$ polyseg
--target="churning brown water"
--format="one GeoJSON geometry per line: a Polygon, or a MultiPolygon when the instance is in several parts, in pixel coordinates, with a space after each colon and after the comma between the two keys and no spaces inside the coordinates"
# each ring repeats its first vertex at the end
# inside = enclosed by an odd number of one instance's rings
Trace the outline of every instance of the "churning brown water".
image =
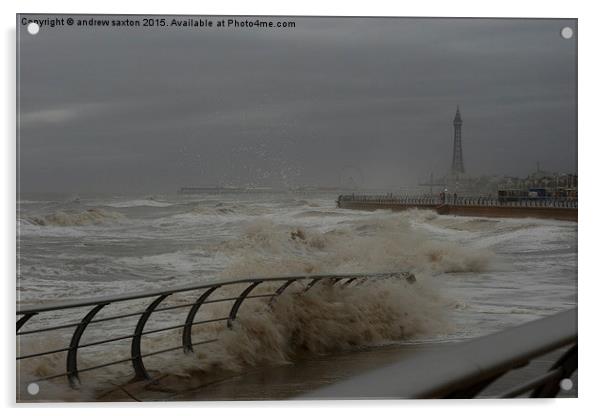
{"type": "MultiPolygon", "coordinates": [[[[260,299],[244,303],[233,331],[216,324],[195,328],[194,339],[218,338],[187,356],[178,351],[151,357],[144,364],[160,382],[142,396],[148,399],[168,399],[213,398],[283,398],[393,359],[406,358],[418,350],[490,333],[576,305],[577,224],[554,221],[441,217],[433,213],[413,211],[399,213],[348,211],[335,208],[336,194],[306,194],[233,193],[217,195],[134,197],[100,196],[70,198],[42,195],[27,196],[19,205],[19,249],[18,302],[25,305],[244,277],[307,274],[411,271],[417,276],[416,284],[393,280],[346,288],[319,286],[304,294],[295,285],[270,308],[260,299]],[[219,385],[232,388],[216,390],[219,385]]],[[[37,400],[123,400],[124,390],[140,393],[139,386],[128,383],[133,371],[126,363],[82,375],[82,389],[73,392],[62,379],[41,383],[37,400]]],[[[19,363],[19,400],[32,400],[24,390],[27,380],[65,371],[64,353],[19,363]]],[[[80,352],[79,367],[87,367],[129,354],[128,341],[80,352]]],[[[21,337],[17,351],[22,354],[68,345],[69,331],[43,337],[21,337]]],[[[131,333],[136,321],[132,319],[88,328],[82,342],[131,333]]],[[[181,334],[175,331],[144,338],[143,351],[152,351],[178,344],[181,334]]],[[[186,309],[153,315],[148,330],[183,323],[186,309]]],[[[84,310],[67,314],[55,313],[27,325],[48,325],[83,317],[84,310]]],[[[146,305],[142,302],[107,306],[106,315],[139,310],[146,305]]],[[[224,316],[229,305],[216,304],[202,311],[203,317],[224,316]]],[[[240,293],[243,287],[222,289],[220,298],[240,293]]],[[[198,293],[169,300],[175,304],[192,300],[198,293]]],[[[265,293],[274,287],[260,286],[265,293]]]]}

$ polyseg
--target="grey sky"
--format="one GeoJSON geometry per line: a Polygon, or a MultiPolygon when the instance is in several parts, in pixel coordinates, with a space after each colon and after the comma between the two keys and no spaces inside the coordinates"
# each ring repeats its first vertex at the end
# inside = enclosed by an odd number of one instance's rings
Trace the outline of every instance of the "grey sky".
{"type": "Polygon", "coordinates": [[[457,103],[461,106],[466,173],[527,175],[539,160],[543,169],[563,171],[576,170],[576,39],[564,40],[559,33],[563,26],[577,27],[574,20],[401,19],[389,18],[285,18],[297,22],[294,29],[95,28],[44,28],[34,37],[20,26],[20,179],[22,192],[56,191],[149,192],[175,191],[180,186],[225,184],[236,185],[337,185],[345,169],[361,169],[365,186],[410,186],[430,175],[445,175],[451,166],[452,121],[457,103]]]}

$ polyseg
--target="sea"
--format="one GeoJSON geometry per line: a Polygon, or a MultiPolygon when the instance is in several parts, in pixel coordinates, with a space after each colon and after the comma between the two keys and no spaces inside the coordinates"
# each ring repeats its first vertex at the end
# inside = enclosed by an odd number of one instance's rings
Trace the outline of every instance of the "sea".
{"type": "MultiPolygon", "coordinates": [[[[232,330],[220,322],[195,327],[194,340],[213,339],[186,355],[180,350],[148,357],[144,364],[154,377],[172,381],[175,385],[200,386],[206,381],[298,362],[313,356],[332,356],[406,345],[421,346],[458,342],[505,329],[577,306],[577,223],[551,220],[486,218],[443,216],[424,210],[366,212],[336,208],[337,192],[223,192],[195,194],[111,195],[19,194],[17,209],[17,308],[22,308],[184,286],[254,277],[333,274],[338,275],[390,272],[412,272],[416,277],[416,283],[393,279],[334,287],[318,285],[310,291],[294,286],[269,307],[265,297],[246,301],[232,330]]],[[[131,363],[127,362],[80,374],[81,387],[71,389],[64,376],[39,382],[39,400],[111,400],[107,392],[130,385],[132,373],[131,363]]],[[[21,400],[35,399],[25,393],[30,382],[65,372],[65,351],[17,361],[17,396],[21,400]]],[[[74,327],[17,337],[18,356],[67,347],[74,327]]],[[[89,368],[129,356],[129,338],[80,350],[78,368],[89,368]]],[[[138,316],[90,326],[80,344],[132,334],[138,316]]],[[[42,313],[25,324],[23,331],[79,322],[90,308],[42,313]]],[[[179,344],[182,328],[144,336],[142,347],[145,353],[179,344]]],[[[148,329],[176,326],[184,321],[188,308],[177,308],[156,314],[149,320],[148,329]]],[[[97,317],[143,311],[153,298],[108,305],[97,317]]],[[[200,311],[199,317],[221,317],[231,305],[215,304],[200,311]]],[[[168,299],[162,306],[184,304],[199,297],[199,291],[168,299]]],[[[244,286],[223,289],[222,299],[240,293],[244,286]]]]}

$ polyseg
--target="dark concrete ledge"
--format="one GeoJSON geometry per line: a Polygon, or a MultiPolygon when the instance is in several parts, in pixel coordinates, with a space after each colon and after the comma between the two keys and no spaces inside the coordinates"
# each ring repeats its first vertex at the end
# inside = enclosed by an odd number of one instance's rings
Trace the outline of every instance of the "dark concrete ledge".
{"type": "Polygon", "coordinates": [[[506,206],[501,205],[495,206],[478,205],[424,204],[408,204],[391,202],[351,201],[343,201],[339,202],[339,207],[347,209],[370,210],[386,209],[396,211],[401,211],[411,209],[424,209],[436,211],[439,215],[449,215],[483,217],[518,218],[531,218],[550,219],[568,221],[578,221],[578,208],[546,207],[506,206]]]}

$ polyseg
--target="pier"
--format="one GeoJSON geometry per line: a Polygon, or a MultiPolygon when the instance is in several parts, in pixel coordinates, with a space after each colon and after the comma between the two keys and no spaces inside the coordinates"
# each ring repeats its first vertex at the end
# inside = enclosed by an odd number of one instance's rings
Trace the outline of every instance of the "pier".
{"type": "Polygon", "coordinates": [[[481,197],[455,197],[447,195],[443,198],[427,196],[428,197],[397,196],[392,194],[378,195],[339,195],[337,202],[337,207],[347,209],[355,209],[372,211],[382,209],[386,210],[401,211],[411,209],[424,209],[434,211],[441,215],[449,215],[483,217],[516,218],[531,218],[550,219],[576,222],[578,218],[578,204],[576,199],[560,198],[546,198],[511,200],[502,200],[497,198],[481,197]]]}

